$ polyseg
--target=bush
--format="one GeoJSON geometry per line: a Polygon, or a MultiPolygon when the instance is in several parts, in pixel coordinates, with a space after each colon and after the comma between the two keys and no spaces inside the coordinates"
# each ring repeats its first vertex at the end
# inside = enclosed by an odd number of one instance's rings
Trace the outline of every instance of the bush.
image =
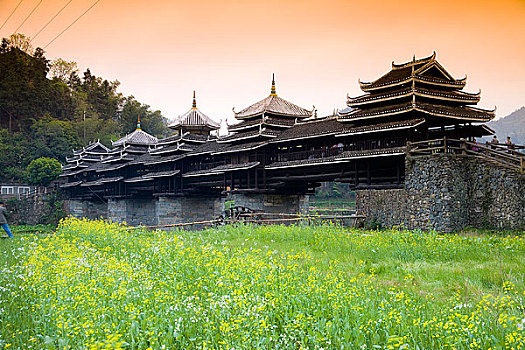
{"type": "Polygon", "coordinates": [[[27,181],[31,184],[45,186],[49,185],[50,182],[56,179],[61,172],[61,165],[58,160],[52,158],[42,157],[31,161],[27,168],[27,181]]]}

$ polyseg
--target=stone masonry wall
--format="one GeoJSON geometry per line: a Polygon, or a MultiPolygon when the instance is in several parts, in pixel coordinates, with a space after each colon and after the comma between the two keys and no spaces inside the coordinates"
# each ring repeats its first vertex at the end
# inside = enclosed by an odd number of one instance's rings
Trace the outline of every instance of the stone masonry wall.
{"type": "Polygon", "coordinates": [[[405,188],[407,195],[406,207],[408,211],[408,220],[407,224],[410,228],[433,229],[439,231],[453,231],[468,226],[468,189],[470,185],[468,159],[444,154],[439,154],[406,161],[406,168],[405,188]]]}
{"type": "Polygon", "coordinates": [[[172,224],[205,221],[212,220],[216,218],[224,212],[224,199],[220,197],[159,197],[156,203],[156,218],[158,225],[167,225],[172,224]]]}
{"type": "Polygon", "coordinates": [[[141,225],[152,226],[157,225],[156,208],[156,199],[146,198],[134,198],[132,199],[126,199],[127,202],[126,207],[126,223],[131,226],[136,226],[141,225]]]}
{"type": "Polygon", "coordinates": [[[392,189],[390,190],[362,190],[356,191],[356,205],[357,214],[362,214],[366,215],[368,224],[376,223],[382,226],[390,227],[402,224],[406,224],[408,221],[408,213],[406,209],[407,196],[405,189],[392,189]]]}
{"type": "Polygon", "coordinates": [[[445,155],[441,154],[406,160],[406,171],[405,188],[396,190],[374,190],[356,191],[356,203],[358,212],[365,214],[368,221],[376,221],[386,226],[403,225],[409,228],[450,232],[470,226],[479,227],[495,227],[503,229],[517,229],[525,227],[525,194],[524,177],[517,172],[504,169],[480,159],[458,155],[445,155]]]}
{"type": "Polygon", "coordinates": [[[127,211],[128,199],[113,199],[113,198],[108,200],[107,208],[108,216],[109,220],[120,223],[126,222],[127,218],[127,211]]]}
{"type": "Polygon", "coordinates": [[[47,214],[49,214],[49,207],[43,197],[40,195],[33,198],[13,199],[6,200],[7,214],[7,219],[9,224],[28,225],[34,225],[42,222],[47,214]]]}
{"type": "Polygon", "coordinates": [[[471,175],[471,179],[468,196],[469,200],[469,223],[473,226],[485,226],[501,228],[525,228],[525,175],[521,175],[516,172],[494,166],[476,159],[470,162],[469,170],[471,175]]]}
{"type": "Polygon", "coordinates": [[[76,200],[70,199],[72,200],[67,200],[65,204],[66,208],[67,214],[73,216],[77,218],[81,218],[83,217],[92,219],[101,218],[107,218],[108,214],[108,207],[106,202],[100,201],[86,201],[76,200]]]}
{"type": "Polygon", "coordinates": [[[147,198],[131,198],[127,199],[109,199],[107,207],[108,215],[111,221],[123,223],[124,222],[131,226],[145,225],[150,226],[157,225],[156,210],[155,199],[147,198]]]}

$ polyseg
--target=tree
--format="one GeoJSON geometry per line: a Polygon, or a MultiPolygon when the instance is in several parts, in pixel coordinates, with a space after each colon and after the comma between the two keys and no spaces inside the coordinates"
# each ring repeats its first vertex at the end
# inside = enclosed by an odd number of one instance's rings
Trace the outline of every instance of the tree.
{"type": "Polygon", "coordinates": [[[23,177],[25,176],[26,168],[32,158],[30,152],[30,143],[25,135],[21,132],[11,133],[6,129],[0,129],[0,179],[3,179],[11,181],[22,181],[23,177]]]}
{"type": "Polygon", "coordinates": [[[3,41],[0,52],[0,126],[5,126],[12,130],[20,130],[26,127],[29,119],[41,116],[46,112],[52,112],[51,101],[55,101],[55,93],[52,88],[51,83],[46,77],[48,70],[48,61],[43,55],[43,51],[40,49],[35,50],[34,57],[17,48],[7,45],[3,41]]]}
{"type": "Polygon", "coordinates": [[[27,168],[27,179],[28,183],[36,185],[47,186],[52,181],[56,179],[61,172],[61,165],[58,160],[52,158],[42,157],[31,161],[27,168]]]}
{"type": "Polygon", "coordinates": [[[111,146],[111,139],[115,140],[118,139],[118,131],[119,127],[116,121],[111,120],[107,121],[102,119],[98,117],[95,113],[93,116],[84,120],[77,121],[72,124],[84,145],[96,140],[100,140],[103,144],[107,146],[111,146]]]}
{"type": "Polygon", "coordinates": [[[50,73],[51,78],[55,78],[59,80],[63,83],[69,83],[74,75],[76,78],[78,72],[77,63],[73,61],[66,61],[60,58],[51,61],[49,75],[50,73]]]}
{"type": "Polygon", "coordinates": [[[11,48],[15,48],[20,50],[28,54],[28,55],[32,55],[36,51],[35,50],[31,44],[30,40],[32,40],[30,38],[21,33],[15,33],[9,36],[9,38],[5,39],[8,47],[11,48]]]}
{"type": "MultiPolygon", "coordinates": [[[[90,108],[90,112],[98,113],[98,116],[106,120],[112,119],[117,121],[123,98],[122,95],[116,92],[117,88],[121,84],[117,81],[109,82],[110,81],[94,76],[88,68],[84,73],[81,85],[77,87],[77,90],[86,94],[86,100],[90,108]]],[[[72,76],[72,83],[78,83],[77,79],[72,76]]]]}
{"type": "Polygon", "coordinates": [[[77,133],[70,122],[61,121],[46,115],[45,117],[35,122],[31,127],[31,147],[33,158],[44,157],[52,157],[64,162],[67,156],[71,155],[73,149],[79,149],[82,145],[77,133]]]}
{"type": "Polygon", "coordinates": [[[157,137],[165,137],[170,133],[170,129],[167,126],[167,121],[165,117],[163,117],[160,111],[151,111],[149,105],[142,104],[132,96],[125,98],[120,116],[122,129],[122,133],[126,134],[135,130],[138,118],[140,115],[141,123],[141,128],[145,131],[157,137]]]}
{"type": "Polygon", "coordinates": [[[16,34],[2,40],[0,44],[0,180],[23,181],[29,161],[42,157],[54,158],[63,162],[75,150],[97,139],[107,146],[111,146],[111,141],[126,133],[132,132],[136,127],[137,119],[140,115],[142,127],[145,131],[158,137],[165,137],[171,132],[167,127],[167,121],[159,111],[152,111],[148,105],[139,103],[133,96],[125,97],[117,91],[119,81],[109,81],[95,75],[88,69],[80,76],[75,62],[58,59],[51,62],[45,57],[43,48],[32,48],[29,38],[21,34],[16,34]]]}

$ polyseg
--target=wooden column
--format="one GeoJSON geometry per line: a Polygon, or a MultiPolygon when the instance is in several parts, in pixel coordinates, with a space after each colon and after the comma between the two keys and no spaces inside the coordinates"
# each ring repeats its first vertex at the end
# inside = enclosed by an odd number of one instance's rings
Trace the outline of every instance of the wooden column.
{"type": "Polygon", "coordinates": [[[359,171],[358,160],[356,160],[355,163],[355,185],[356,187],[359,183],[359,171]]]}
{"type": "Polygon", "coordinates": [[[367,180],[367,184],[370,185],[371,183],[371,177],[370,166],[370,162],[368,161],[366,161],[367,167],[366,166],[367,180]]]}

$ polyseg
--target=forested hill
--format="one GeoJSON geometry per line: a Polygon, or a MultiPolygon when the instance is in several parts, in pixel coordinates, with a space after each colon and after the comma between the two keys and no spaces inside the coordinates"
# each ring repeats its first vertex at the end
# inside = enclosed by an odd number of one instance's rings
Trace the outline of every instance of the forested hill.
{"type": "Polygon", "coordinates": [[[510,136],[512,141],[516,144],[525,145],[525,107],[520,108],[509,115],[505,117],[495,121],[491,121],[488,126],[495,130],[500,142],[505,142],[506,137],[510,136]]]}
{"type": "Polygon", "coordinates": [[[76,63],[59,59],[51,61],[46,58],[43,49],[32,49],[27,38],[20,34],[16,34],[7,39],[3,39],[0,48],[0,181],[24,181],[25,170],[30,161],[44,156],[54,158],[64,163],[66,157],[71,155],[71,151],[99,138],[105,145],[110,145],[111,141],[135,129],[138,116],[140,115],[142,128],[155,136],[162,137],[169,133],[166,120],[159,111],[152,111],[149,106],[139,102],[132,96],[124,96],[117,91],[119,81],[110,81],[96,76],[88,69],[80,75],[76,63]]]}

